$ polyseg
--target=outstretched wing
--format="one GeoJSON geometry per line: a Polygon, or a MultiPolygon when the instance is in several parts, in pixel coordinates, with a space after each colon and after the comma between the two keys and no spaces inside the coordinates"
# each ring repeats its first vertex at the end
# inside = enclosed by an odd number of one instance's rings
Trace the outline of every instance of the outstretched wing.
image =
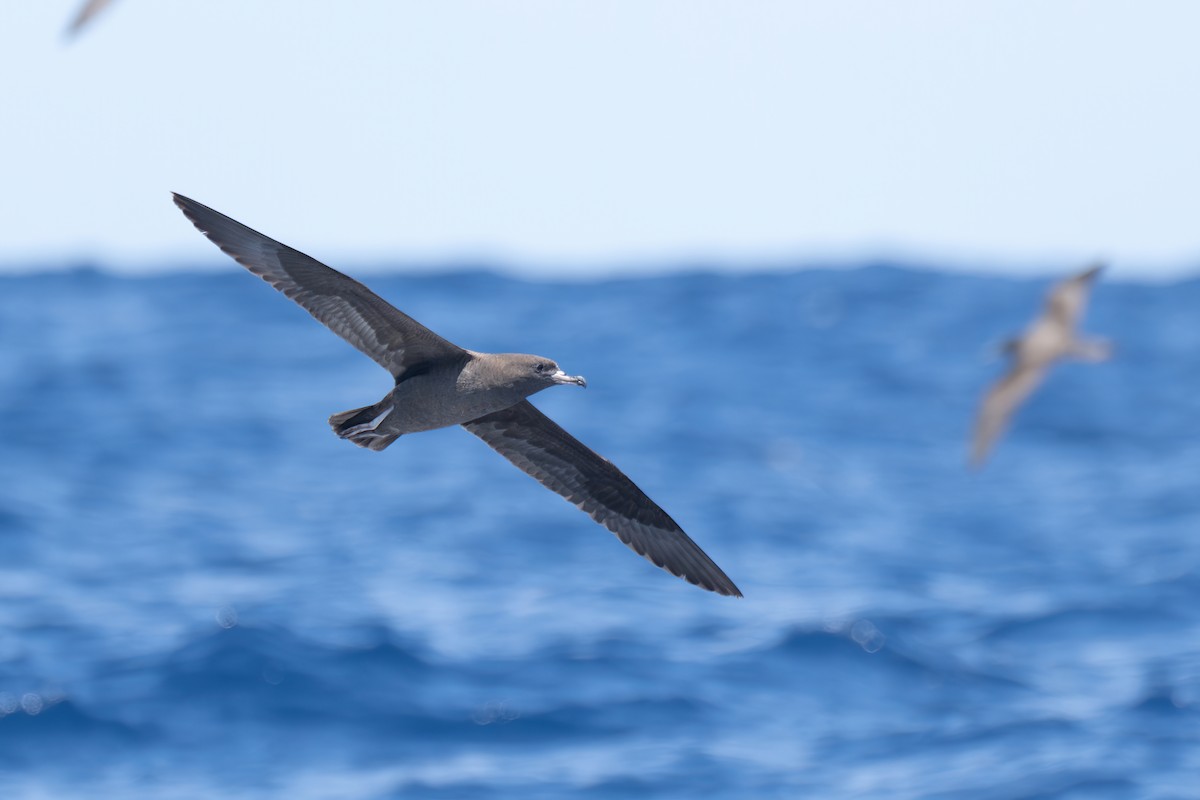
{"type": "Polygon", "coordinates": [[[1045,314],[1068,333],[1074,330],[1086,307],[1093,281],[1103,268],[1103,265],[1094,265],[1086,270],[1055,285],[1047,296],[1045,314]]]}
{"type": "Polygon", "coordinates": [[[174,201],[193,224],[225,253],[308,311],[315,318],[400,379],[406,370],[418,364],[466,355],[466,351],[449,342],[395,308],[357,281],[220,213],[184,196],[174,194],[174,201]]]}
{"type": "Polygon", "coordinates": [[[1041,382],[1045,374],[1045,367],[1014,364],[1013,368],[990,389],[981,406],[977,420],[972,447],[971,464],[977,467],[983,463],[994,443],[1003,432],[1016,409],[1041,382]]]}
{"type": "Polygon", "coordinates": [[[620,540],[656,565],[702,588],[725,595],[741,596],[741,592],[714,562],[699,548],[667,514],[611,463],[588,448],[525,400],[511,407],[468,422],[463,426],[528,474],[581,509],[618,536],[620,540]]]}

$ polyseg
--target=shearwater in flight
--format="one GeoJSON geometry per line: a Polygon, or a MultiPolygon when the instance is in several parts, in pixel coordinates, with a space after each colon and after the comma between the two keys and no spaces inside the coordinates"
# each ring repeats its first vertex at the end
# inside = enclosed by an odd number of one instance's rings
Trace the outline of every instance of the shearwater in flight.
{"type": "Polygon", "coordinates": [[[1059,282],[1048,293],[1042,314],[1032,322],[1022,335],[1005,343],[1004,350],[1011,358],[1009,371],[991,387],[982,403],[977,419],[972,445],[971,464],[977,467],[981,465],[1016,410],[1040,384],[1053,364],[1065,358],[1073,358],[1090,361],[1103,361],[1109,357],[1111,348],[1107,341],[1080,339],[1076,334],[1076,327],[1086,307],[1093,281],[1102,269],[1102,265],[1095,265],[1072,277],[1059,282]]]}
{"type": "Polygon", "coordinates": [[[383,450],[404,434],[461,424],[522,470],[590,515],[635,551],[658,566],[702,588],[724,595],[741,596],[739,589],[684,532],[679,525],[612,464],[578,441],[528,402],[527,397],[555,385],[587,385],[582,377],[567,375],[553,360],[535,355],[478,353],[455,346],[392,306],[362,284],[317,261],[191,199],[175,194],[174,201],[193,224],[225,253],[308,311],[311,315],[387,370],[395,379],[395,387],[378,403],[332,415],[328,421],[337,435],[372,451],[383,450]]]}

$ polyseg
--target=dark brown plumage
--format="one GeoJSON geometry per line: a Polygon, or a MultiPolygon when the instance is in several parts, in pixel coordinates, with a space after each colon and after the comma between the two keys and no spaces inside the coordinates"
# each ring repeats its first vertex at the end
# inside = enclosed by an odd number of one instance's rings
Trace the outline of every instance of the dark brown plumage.
{"type": "Polygon", "coordinates": [[[378,403],[333,415],[329,421],[338,435],[368,449],[383,450],[403,434],[460,424],[539,482],[570,501],[652,563],[698,586],[725,595],[742,596],[737,587],[658,505],[612,464],[592,451],[532,406],[525,398],[553,385],[587,385],[581,377],[566,375],[552,360],[533,355],[477,353],[452,344],[398,310],[358,282],[195,201],[174,194],[176,204],[200,231],[231,257],[307,310],[310,314],[393,374],[396,387],[378,403]]]}

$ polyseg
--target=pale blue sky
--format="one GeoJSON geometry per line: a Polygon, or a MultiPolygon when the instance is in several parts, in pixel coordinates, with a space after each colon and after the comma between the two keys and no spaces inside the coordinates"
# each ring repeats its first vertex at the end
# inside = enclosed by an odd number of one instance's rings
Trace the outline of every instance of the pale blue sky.
{"type": "Polygon", "coordinates": [[[1070,269],[1095,256],[1110,257],[1119,276],[1191,273],[1200,260],[1200,3],[857,0],[810,2],[407,0],[120,0],[74,43],[61,36],[78,0],[7,1],[0,12],[0,271],[28,262],[88,257],[118,269],[155,269],[179,262],[220,264],[219,257],[170,204],[168,191],[180,191],[335,265],[474,257],[550,273],[696,259],[740,264],[879,254],[921,255],[967,268],[1070,269]]]}

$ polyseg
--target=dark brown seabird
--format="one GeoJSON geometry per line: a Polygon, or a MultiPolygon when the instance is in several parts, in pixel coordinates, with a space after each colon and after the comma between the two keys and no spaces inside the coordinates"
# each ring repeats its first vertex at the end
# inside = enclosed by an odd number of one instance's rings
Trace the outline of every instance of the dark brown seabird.
{"type": "Polygon", "coordinates": [[[370,450],[381,451],[403,434],[460,424],[525,472],[581,509],[652,563],[700,587],[723,595],[742,596],[738,588],[671,518],[616,467],[581,443],[530,404],[527,397],[551,386],[565,384],[587,386],[584,378],[565,374],[553,360],[534,355],[481,353],[459,348],[401,312],[360,283],[189,198],[174,193],[174,201],[193,224],[226,254],[274,287],[392,374],[396,386],[377,404],[332,415],[328,421],[338,435],[370,450]]]}
{"type": "Polygon", "coordinates": [[[1102,265],[1095,265],[1076,275],[1058,283],[1048,293],[1042,314],[1032,322],[1022,335],[1005,343],[1004,350],[1012,358],[1009,372],[992,386],[981,405],[974,433],[971,458],[972,466],[981,466],[994,443],[1006,427],[1015,410],[1040,384],[1051,366],[1063,358],[1073,358],[1089,361],[1104,361],[1110,356],[1110,345],[1102,340],[1084,340],[1077,337],[1075,329],[1086,307],[1093,281],[1102,269],[1102,265]]]}

